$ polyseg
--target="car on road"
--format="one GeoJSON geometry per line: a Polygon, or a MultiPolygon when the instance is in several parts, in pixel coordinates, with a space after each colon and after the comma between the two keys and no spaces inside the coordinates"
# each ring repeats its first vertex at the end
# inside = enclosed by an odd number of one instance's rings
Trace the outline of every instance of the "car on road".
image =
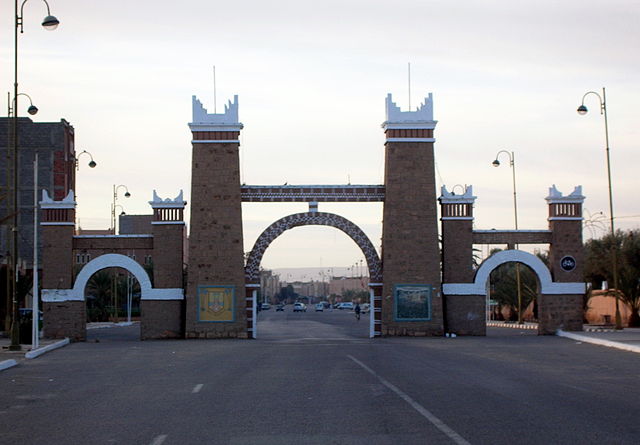
{"type": "Polygon", "coordinates": [[[365,303],[361,305],[361,313],[364,314],[369,313],[370,309],[370,305],[369,303],[365,303]]]}
{"type": "Polygon", "coordinates": [[[282,304],[278,304],[276,307],[276,311],[284,311],[284,305],[282,304]]]}
{"type": "Polygon", "coordinates": [[[293,310],[293,312],[306,312],[306,308],[307,309],[305,304],[297,302],[298,303],[294,303],[293,310]]]}
{"type": "Polygon", "coordinates": [[[342,310],[346,309],[349,310],[353,310],[354,308],[354,304],[351,302],[343,302],[339,304],[338,309],[342,310]]]}
{"type": "Polygon", "coordinates": [[[324,304],[322,303],[317,303],[315,306],[315,310],[316,312],[321,311],[325,310],[324,309],[324,304]]]}
{"type": "Polygon", "coordinates": [[[271,307],[269,303],[262,303],[261,308],[261,310],[269,310],[271,307]]]}

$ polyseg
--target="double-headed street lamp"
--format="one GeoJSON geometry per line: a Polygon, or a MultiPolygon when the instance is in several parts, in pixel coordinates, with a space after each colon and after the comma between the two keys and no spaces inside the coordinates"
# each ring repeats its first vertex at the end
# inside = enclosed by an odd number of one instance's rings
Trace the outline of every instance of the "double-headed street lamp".
{"type": "Polygon", "coordinates": [[[581,115],[585,115],[588,111],[587,107],[584,105],[584,101],[587,96],[591,94],[595,95],[598,99],[600,104],[600,112],[604,117],[605,138],[606,150],[606,159],[608,183],[609,206],[610,214],[610,224],[612,243],[611,257],[614,293],[615,297],[615,327],[618,331],[622,329],[622,323],[619,305],[618,285],[617,262],[617,244],[615,234],[612,185],[610,158],[609,135],[606,102],[606,94],[604,86],[602,89],[602,96],[594,91],[590,91],[584,94],[582,100],[581,105],[577,108],[577,112],[581,115]]]}
{"type": "MultiPolygon", "coordinates": [[[[18,198],[18,179],[19,175],[18,170],[19,166],[18,157],[18,97],[23,94],[18,92],[18,30],[23,33],[23,12],[24,6],[28,0],[24,0],[18,10],[18,0],[15,0],[14,57],[14,82],[13,109],[12,129],[13,133],[13,170],[12,229],[11,261],[13,278],[10,280],[12,287],[11,291],[12,305],[12,312],[13,316],[11,330],[11,350],[20,350],[19,335],[19,315],[17,287],[18,277],[18,215],[19,211],[18,198]]],[[[42,0],[45,4],[47,8],[47,16],[43,19],[42,26],[48,30],[55,30],[59,24],[58,19],[51,15],[49,5],[46,0],[42,0]]],[[[35,114],[37,110],[32,103],[29,109],[29,114],[35,114]]],[[[38,315],[34,313],[34,318],[38,315]]]]}
{"type": "Polygon", "coordinates": [[[116,209],[117,203],[116,205],[118,191],[121,187],[125,189],[124,197],[129,198],[131,195],[128,190],[127,186],[121,184],[121,185],[116,186],[114,183],[113,188],[113,200],[111,208],[111,229],[114,235],[117,235],[116,228],[116,209]]]}
{"type": "MultiPolygon", "coordinates": [[[[512,170],[513,191],[514,213],[515,230],[518,230],[517,200],[516,185],[515,162],[514,152],[509,152],[505,150],[500,150],[496,155],[495,159],[492,163],[493,167],[498,167],[501,165],[499,159],[498,159],[501,154],[506,154],[509,159],[509,165],[512,170]]],[[[520,264],[516,263],[515,267],[516,275],[517,292],[518,310],[518,323],[523,325],[522,308],[522,296],[521,287],[520,264]]]]}

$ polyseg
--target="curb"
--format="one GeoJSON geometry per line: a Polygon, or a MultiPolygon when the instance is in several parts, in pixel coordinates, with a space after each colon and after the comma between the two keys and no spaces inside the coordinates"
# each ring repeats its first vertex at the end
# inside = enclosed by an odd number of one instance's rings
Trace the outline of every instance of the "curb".
{"type": "Polygon", "coordinates": [[[12,359],[8,359],[10,360],[5,360],[0,362],[0,371],[11,368],[12,367],[17,365],[18,364],[16,360],[12,359]]]}
{"type": "Polygon", "coordinates": [[[64,338],[66,339],[48,345],[44,347],[29,351],[29,352],[25,353],[25,359],[32,359],[52,350],[54,350],[64,346],[68,345],[70,342],[69,338],[64,338]]]}
{"type": "Polygon", "coordinates": [[[636,353],[640,353],[640,346],[630,345],[618,342],[590,337],[558,330],[556,333],[556,336],[563,337],[582,342],[587,343],[604,346],[636,353]]]}
{"type": "Polygon", "coordinates": [[[526,323],[521,325],[516,323],[507,323],[499,321],[495,322],[490,321],[486,323],[486,327],[499,327],[504,328],[521,329],[525,329],[534,330],[538,329],[538,324],[526,323]]]}

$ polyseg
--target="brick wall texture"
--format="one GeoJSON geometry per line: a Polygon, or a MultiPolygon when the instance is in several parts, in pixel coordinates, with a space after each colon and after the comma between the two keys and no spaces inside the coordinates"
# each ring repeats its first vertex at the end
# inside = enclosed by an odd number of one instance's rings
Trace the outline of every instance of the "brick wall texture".
{"type": "Polygon", "coordinates": [[[438,241],[437,218],[437,204],[435,190],[433,143],[421,142],[387,142],[385,150],[385,185],[386,191],[383,215],[382,255],[384,283],[382,302],[382,335],[401,335],[418,336],[443,334],[442,303],[440,292],[440,255],[438,241]],[[432,300],[432,320],[423,322],[394,322],[394,307],[393,294],[395,284],[430,284],[434,289],[432,300]]]}
{"type": "Polygon", "coordinates": [[[86,341],[86,307],[84,301],[67,301],[65,302],[49,303],[47,302],[43,303],[43,337],[50,338],[56,339],[68,337],[72,341],[86,341]]]}
{"type": "Polygon", "coordinates": [[[179,338],[183,338],[183,328],[182,324],[183,314],[183,301],[178,301],[142,300],[141,302],[141,340],[158,339],[179,338]]]}
{"type": "Polygon", "coordinates": [[[193,144],[192,166],[190,238],[189,243],[189,261],[186,300],[186,338],[246,338],[247,334],[245,293],[244,262],[239,162],[239,143],[204,144],[193,144]],[[197,295],[198,287],[204,285],[235,285],[235,322],[223,322],[215,323],[197,322],[197,295]]]}

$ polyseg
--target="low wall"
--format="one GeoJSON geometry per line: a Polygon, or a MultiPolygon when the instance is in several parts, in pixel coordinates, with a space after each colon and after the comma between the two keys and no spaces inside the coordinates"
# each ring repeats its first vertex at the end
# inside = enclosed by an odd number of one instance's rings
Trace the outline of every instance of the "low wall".
{"type": "Polygon", "coordinates": [[[43,302],[43,336],[46,338],[58,339],[67,337],[72,341],[86,341],[86,309],[84,301],[64,301],[60,302],[43,302]]]}
{"type": "Polygon", "coordinates": [[[485,317],[486,303],[485,296],[481,295],[446,295],[446,319],[447,323],[446,328],[447,331],[459,335],[486,336],[486,324],[485,317]]]}
{"type": "Polygon", "coordinates": [[[183,317],[183,300],[141,300],[141,325],[140,330],[141,340],[157,339],[180,338],[184,338],[183,317]]]}

